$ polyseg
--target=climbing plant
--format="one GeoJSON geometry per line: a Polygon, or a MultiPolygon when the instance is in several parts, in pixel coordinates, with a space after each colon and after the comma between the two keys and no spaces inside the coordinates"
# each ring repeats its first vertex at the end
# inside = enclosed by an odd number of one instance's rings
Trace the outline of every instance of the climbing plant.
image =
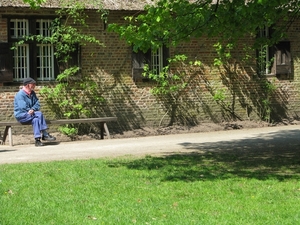
{"type": "MultiPolygon", "coordinates": [[[[69,118],[90,117],[92,113],[93,107],[90,106],[90,103],[97,104],[98,101],[104,101],[104,98],[98,92],[97,84],[88,76],[84,76],[81,71],[79,65],[70,64],[71,55],[83,45],[88,43],[102,46],[103,44],[93,36],[84,33],[82,29],[88,27],[86,20],[87,16],[84,11],[84,6],[77,3],[71,7],[66,7],[56,11],[57,17],[53,22],[53,25],[51,29],[52,33],[51,37],[47,38],[41,38],[41,41],[49,42],[55,45],[56,47],[55,55],[58,60],[59,65],[63,68],[57,78],[57,84],[52,87],[45,87],[41,89],[41,93],[45,98],[48,105],[59,117],[69,118]]],[[[66,125],[61,128],[61,132],[71,135],[76,134],[78,131],[77,123],[76,125],[66,125]]]]}
{"type": "MultiPolygon", "coordinates": [[[[215,48],[217,55],[214,61],[214,65],[222,71],[221,78],[226,84],[229,92],[228,96],[231,96],[231,102],[226,102],[225,89],[220,90],[216,90],[208,83],[206,83],[214,100],[226,111],[230,114],[232,118],[240,118],[235,111],[236,93],[239,83],[241,73],[236,68],[243,70],[241,62],[234,61],[231,51],[242,47],[238,44],[241,39],[246,37],[254,41],[246,42],[242,49],[246,50],[240,52],[242,60],[253,57],[255,50],[266,45],[271,46],[286,36],[286,32],[295,19],[299,17],[300,8],[298,0],[281,0],[277,1],[257,0],[252,0],[248,1],[242,0],[226,0],[222,1],[204,0],[191,1],[185,0],[159,0],[154,3],[146,6],[144,12],[137,13],[131,16],[125,16],[125,24],[109,24],[109,30],[118,33],[129,45],[133,46],[134,51],[141,50],[145,52],[150,49],[156,51],[160,46],[175,47],[185,41],[189,41],[193,38],[199,38],[201,37],[210,38],[215,41],[211,47],[215,48]],[[258,30],[272,26],[273,31],[271,37],[256,38],[258,30]]],[[[170,88],[170,76],[159,76],[154,75],[149,77],[155,81],[159,80],[158,85],[152,90],[156,93],[158,89],[161,97],[164,94],[166,96],[179,90],[175,84],[174,89],[170,88]]],[[[248,108],[248,103],[243,99],[242,105],[248,108]]],[[[172,74],[174,79],[178,78],[177,74],[172,74]]],[[[185,88],[181,87],[183,91],[189,85],[185,84],[185,88]]],[[[168,74],[165,70],[163,74],[168,74]]],[[[269,92],[267,89],[263,92],[269,92]]],[[[239,90],[242,94],[243,90],[239,90]]]]}
{"type": "Polygon", "coordinates": [[[143,76],[144,76],[154,82],[154,86],[151,90],[151,92],[163,106],[165,113],[162,117],[159,126],[161,124],[167,114],[170,121],[166,124],[170,126],[178,123],[188,125],[193,125],[197,124],[197,115],[192,112],[195,107],[192,102],[188,93],[195,94],[195,79],[200,80],[204,73],[203,70],[202,63],[198,60],[189,60],[186,55],[176,55],[168,59],[168,65],[162,68],[162,69],[157,75],[157,72],[150,69],[148,64],[145,65],[143,76]]]}
{"type": "MultiPolygon", "coordinates": [[[[51,36],[35,35],[29,35],[22,41],[33,40],[42,43],[52,44],[55,48],[55,57],[58,64],[59,72],[54,85],[45,85],[40,91],[40,93],[50,109],[54,113],[56,118],[69,118],[90,117],[93,112],[93,107],[90,105],[96,105],[99,101],[103,103],[104,99],[98,91],[97,83],[92,80],[90,76],[85,76],[82,72],[80,66],[77,62],[72,61],[72,55],[81,49],[81,47],[87,44],[102,46],[104,45],[94,36],[86,33],[85,31],[88,27],[86,20],[88,17],[85,12],[85,6],[77,1],[70,1],[66,0],[56,12],[56,17],[53,21],[49,29],[50,29],[51,36]]],[[[61,126],[61,131],[69,135],[75,135],[78,131],[78,124],[61,126]]],[[[38,8],[41,4],[46,2],[46,0],[24,0],[24,2],[29,3],[34,8],[38,8]]],[[[99,19],[105,19],[108,13],[100,8],[97,12],[100,14],[99,19]]],[[[21,40],[18,44],[22,44],[21,40]]]]}

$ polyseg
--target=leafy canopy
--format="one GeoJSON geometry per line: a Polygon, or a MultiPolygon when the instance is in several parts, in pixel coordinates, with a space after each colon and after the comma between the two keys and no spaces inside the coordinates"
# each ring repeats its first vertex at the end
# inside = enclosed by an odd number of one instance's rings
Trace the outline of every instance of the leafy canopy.
{"type": "MultiPolygon", "coordinates": [[[[241,37],[251,34],[256,34],[257,29],[266,26],[274,26],[273,42],[277,41],[282,37],[292,21],[299,15],[299,1],[297,0],[236,0],[197,0],[193,1],[183,0],[159,0],[156,5],[144,7],[146,11],[134,16],[129,16],[125,18],[127,22],[125,25],[113,24],[109,29],[117,32],[131,45],[133,45],[135,50],[140,49],[145,51],[150,48],[154,49],[163,44],[168,46],[177,44],[182,41],[186,41],[193,37],[207,36],[210,37],[216,37],[218,42],[234,43],[241,37]]],[[[262,42],[267,40],[258,40],[262,42]]]]}

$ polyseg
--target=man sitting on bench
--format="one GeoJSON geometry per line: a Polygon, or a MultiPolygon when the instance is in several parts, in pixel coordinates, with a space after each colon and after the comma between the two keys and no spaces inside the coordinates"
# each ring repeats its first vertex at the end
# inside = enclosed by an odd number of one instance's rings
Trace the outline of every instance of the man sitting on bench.
{"type": "Polygon", "coordinates": [[[45,145],[40,140],[53,141],[57,139],[52,136],[46,131],[48,128],[44,117],[40,109],[40,104],[35,92],[34,93],[34,89],[36,85],[36,81],[31,78],[25,78],[23,82],[23,88],[15,95],[14,104],[14,115],[17,120],[21,123],[30,123],[32,124],[35,141],[35,146],[39,147],[45,145]]]}

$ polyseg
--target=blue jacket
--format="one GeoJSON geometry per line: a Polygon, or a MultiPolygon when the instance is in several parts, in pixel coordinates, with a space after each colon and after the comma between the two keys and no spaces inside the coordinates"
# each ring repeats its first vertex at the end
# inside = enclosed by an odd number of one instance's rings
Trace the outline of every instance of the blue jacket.
{"type": "Polygon", "coordinates": [[[33,91],[32,91],[30,96],[23,90],[22,89],[15,95],[14,102],[14,115],[17,120],[25,116],[31,108],[32,109],[35,111],[39,111],[40,109],[40,104],[35,92],[33,91]]]}

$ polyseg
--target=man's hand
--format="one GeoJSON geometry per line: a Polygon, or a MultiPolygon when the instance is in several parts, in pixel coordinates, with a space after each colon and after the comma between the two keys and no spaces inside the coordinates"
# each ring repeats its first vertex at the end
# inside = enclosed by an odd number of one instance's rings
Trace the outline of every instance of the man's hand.
{"type": "Polygon", "coordinates": [[[35,110],[31,109],[27,112],[31,115],[35,114],[34,113],[34,111],[35,110]]]}

